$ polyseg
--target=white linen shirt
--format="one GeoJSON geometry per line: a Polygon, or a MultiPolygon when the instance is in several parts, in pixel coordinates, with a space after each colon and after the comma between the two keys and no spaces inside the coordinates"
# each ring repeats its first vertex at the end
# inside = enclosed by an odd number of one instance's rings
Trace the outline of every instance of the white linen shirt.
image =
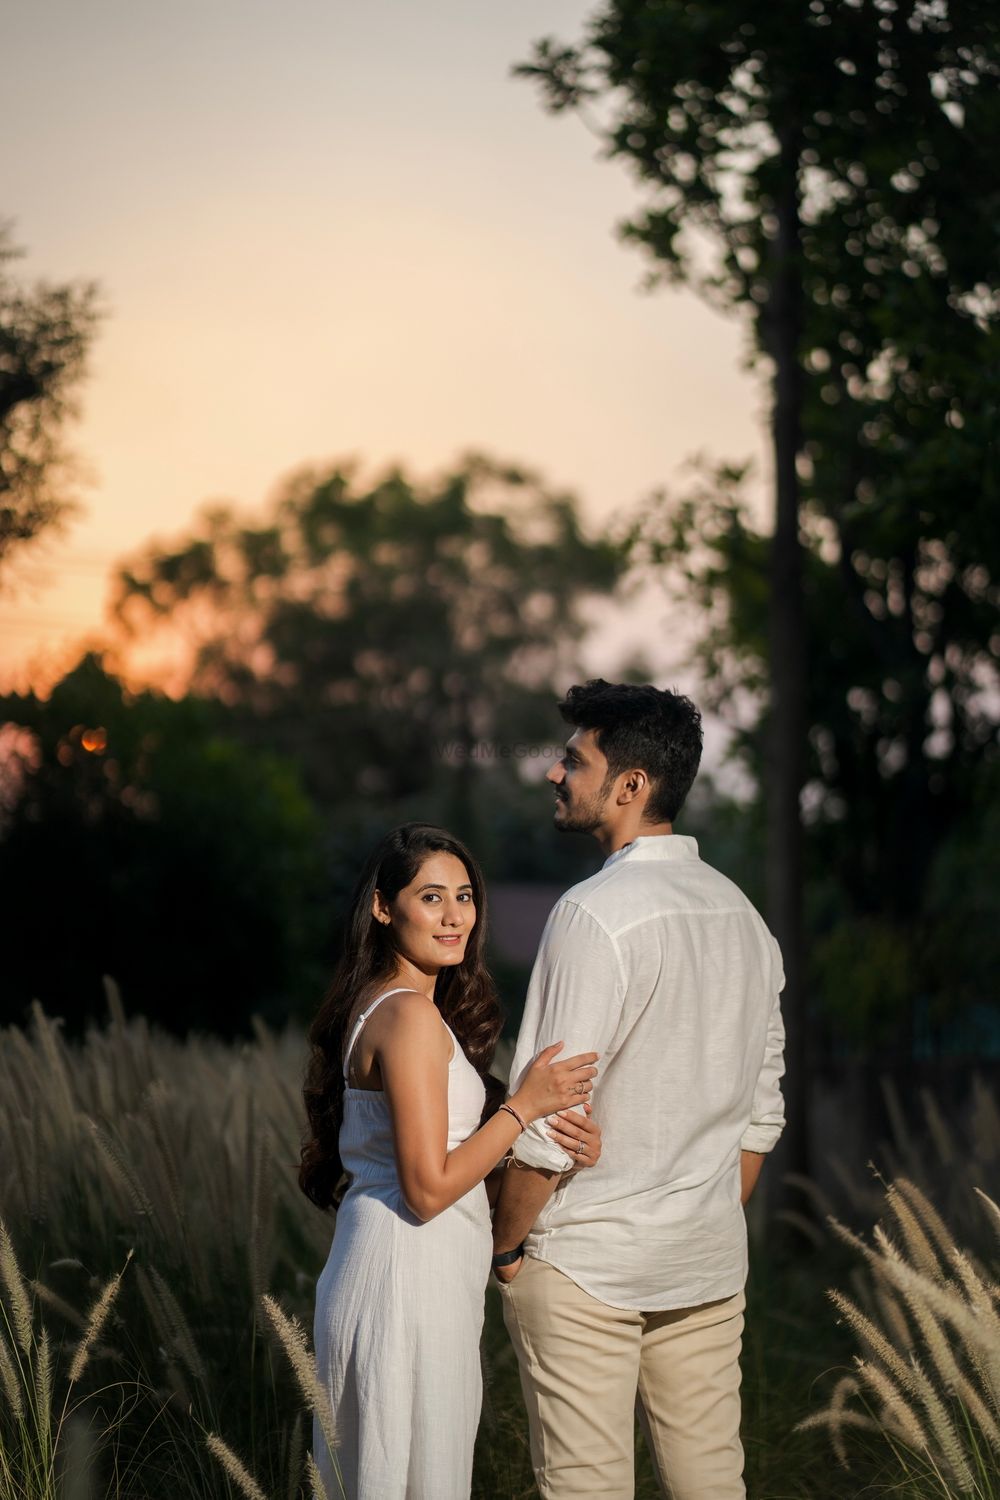
{"type": "MultiPolygon", "coordinates": [[[[699,859],[696,839],[674,834],[639,838],[610,856],[600,871],[567,892],[549,915],[532,974],[511,1073],[512,1089],[539,1050],[561,1039],[563,1058],[589,1049],[601,1053],[591,1102],[604,1139],[601,1160],[558,1185],[527,1238],[525,1252],[560,1269],[590,1295],[613,1307],[653,1311],[694,1306],[733,1295],[744,1286],[747,1268],[746,1228],[740,1200],[740,1151],[768,1152],[783,1128],[783,1028],[778,997],[784,982],[779,948],[756,910],[733,882],[699,859]]],[[[571,1162],[538,1121],[520,1136],[513,1153],[525,1165],[563,1172],[571,1162]]]]}

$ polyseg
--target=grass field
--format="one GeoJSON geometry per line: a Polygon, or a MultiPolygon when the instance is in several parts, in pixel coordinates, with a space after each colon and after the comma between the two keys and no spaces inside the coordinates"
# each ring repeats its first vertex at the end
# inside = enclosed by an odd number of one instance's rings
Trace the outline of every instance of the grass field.
{"type": "MultiPolygon", "coordinates": [[[[110,1021],[70,1047],[57,1024],[37,1012],[31,1030],[0,1033],[0,1214],[10,1238],[1,1237],[0,1500],[212,1500],[244,1494],[282,1500],[310,1496],[308,1379],[295,1325],[311,1327],[313,1285],[327,1253],[333,1222],[313,1209],[296,1188],[303,1039],[258,1031],[254,1042],[229,1046],[206,1037],[177,1042],[123,1016],[112,991],[110,1021]]],[[[884,1204],[889,1251],[812,1227],[808,1235],[774,1224],[755,1225],[744,1362],[745,1446],[751,1500],[822,1500],[873,1495],[996,1498],[1000,1429],[1000,1331],[991,1207],[972,1191],[994,1138],[995,1106],[981,1095],[958,1164],[914,1148],[912,1163],[949,1168],[948,1196],[962,1222],[943,1226],[919,1197],[884,1204]],[[823,1293],[841,1287],[868,1326],[843,1315],[823,1293]],[[972,1254],[962,1265],[953,1257],[955,1235],[972,1254]],[[842,1446],[851,1468],[836,1462],[831,1438],[842,1446]]],[[[490,1289],[484,1347],[487,1393],[472,1492],[480,1500],[517,1500],[535,1495],[515,1363],[490,1289]]],[[[864,1174],[845,1192],[856,1228],[872,1228],[864,1174]]],[[[656,1494],[647,1458],[638,1452],[636,1496],[656,1494]]]]}

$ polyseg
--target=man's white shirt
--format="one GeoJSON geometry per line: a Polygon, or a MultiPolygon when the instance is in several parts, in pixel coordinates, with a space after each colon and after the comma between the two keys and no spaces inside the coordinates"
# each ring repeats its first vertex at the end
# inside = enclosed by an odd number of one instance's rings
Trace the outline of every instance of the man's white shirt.
{"type": "MultiPolygon", "coordinates": [[[[783,1026],[778,998],[784,982],[779,948],[755,908],[732,882],[701,860],[693,837],[666,835],[639,838],[610,856],[598,873],[569,890],[549,915],[532,975],[511,1073],[512,1088],[540,1049],[561,1039],[563,1057],[591,1049],[600,1053],[592,1103],[604,1139],[601,1161],[559,1184],[526,1240],[527,1253],[554,1265],[590,1294],[611,1306],[649,1311],[688,1307],[733,1295],[744,1286],[747,1268],[746,1228],[740,1200],[740,1150],[768,1152],[783,1128],[783,1026]]],[[[538,1121],[522,1134],[513,1151],[518,1162],[561,1172],[571,1163],[538,1121]]]]}

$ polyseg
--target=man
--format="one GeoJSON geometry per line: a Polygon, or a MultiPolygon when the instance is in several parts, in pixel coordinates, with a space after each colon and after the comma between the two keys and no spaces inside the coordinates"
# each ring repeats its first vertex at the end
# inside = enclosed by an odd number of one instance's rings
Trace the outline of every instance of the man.
{"type": "Polygon", "coordinates": [[[603,1157],[593,1169],[565,1176],[572,1161],[550,1141],[542,1121],[523,1132],[504,1178],[495,1218],[495,1268],[528,1408],[533,1467],[543,1500],[633,1500],[633,1415],[637,1406],[662,1486],[672,1500],[738,1500],[745,1495],[740,1437],[739,1366],[747,1259],[743,1206],[783,1126],[780,952],[759,915],[735,885],[699,859],[695,839],[676,835],[672,825],[697,773],[702,743],[700,715],[688,698],[648,686],[614,685],[598,680],[571,689],[559,709],[573,729],[561,761],[547,774],[556,791],[555,827],[592,833],[607,857],[600,872],[569,890],[550,914],[532,976],[512,1070],[512,1083],[542,1046],[562,1040],[566,1054],[588,1048],[601,1053],[592,1104],[603,1133],[603,1157]]]}

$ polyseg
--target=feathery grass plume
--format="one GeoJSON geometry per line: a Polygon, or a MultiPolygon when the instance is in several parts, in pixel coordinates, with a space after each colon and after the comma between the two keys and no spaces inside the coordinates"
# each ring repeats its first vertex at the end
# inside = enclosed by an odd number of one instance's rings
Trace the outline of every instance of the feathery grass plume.
{"type": "Polygon", "coordinates": [[[32,1330],[31,1309],[25,1284],[5,1222],[0,1218],[0,1276],[7,1291],[13,1322],[16,1342],[24,1354],[29,1354],[32,1346],[32,1330]]]}
{"type": "Polygon", "coordinates": [[[47,1017],[38,999],[31,1001],[30,1010],[33,1028],[38,1039],[46,1065],[48,1094],[50,1099],[55,1091],[61,1096],[67,1118],[71,1118],[75,1111],[75,1103],[71,1079],[66,1064],[65,1045],[57,1030],[64,1023],[59,1019],[54,1020],[47,1017]]]}
{"type": "Polygon", "coordinates": [[[154,1080],[146,1092],[144,1100],[145,1110],[144,1124],[155,1147],[155,1158],[169,1211],[168,1221],[175,1226],[182,1227],[187,1217],[176,1157],[176,1145],[164,1116],[171,1102],[170,1092],[162,1080],[154,1080]]]}
{"type": "MultiPolygon", "coordinates": [[[[888,1141],[880,1141],[876,1154],[881,1172],[870,1161],[868,1178],[834,1155],[826,1164],[834,1179],[827,1190],[836,1201],[836,1216],[849,1223],[869,1222],[882,1210],[882,1191],[888,1178],[903,1194],[940,1259],[948,1259],[942,1236],[942,1219],[970,1251],[977,1250],[982,1229],[972,1188],[996,1178],[994,1166],[1000,1156],[1000,1111],[983,1079],[973,1076],[971,1100],[962,1111],[945,1118],[940,1106],[926,1090],[922,1095],[922,1109],[912,1123],[903,1110],[897,1090],[888,1079],[881,1080],[890,1126],[888,1141]],[[936,1221],[928,1218],[908,1186],[934,1200],[940,1217],[936,1221]]],[[[789,1186],[808,1195],[815,1206],[817,1190],[792,1176],[789,1186]]]]}
{"type": "Polygon", "coordinates": [[[965,1375],[961,1375],[956,1388],[956,1395],[961,1404],[968,1412],[985,1437],[989,1446],[1000,1454],[1000,1427],[973,1384],[965,1375]]]}
{"type": "Polygon", "coordinates": [[[194,1379],[204,1384],[207,1378],[204,1363],[199,1352],[190,1326],[175,1296],[154,1265],[150,1273],[177,1351],[187,1369],[194,1379]]]}
{"type": "Polygon", "coordinates": [[[310,1452],[306,1457],[305,1469],[306,1477],[308,1481],[311,1500],[330,1500],[316,1461],[310,1452]]]}
{"type": "Polygon", "coordinates": [[[141,1297],[149,1317],[150,1322],[156,1333],[163,1352],[165,1352],[172,1341],[172,1331],[149,1275],[141,1264],[137,1264],[135,1275],[141,1297]]]}
{"type": "Polygon", "coordinates": [[[980,1188],[976,1187],[975,1191],[984,1204],[993,1227],[998,1236],[1000,1236],[1000,1206],[980,1188]]]}
{"type": "Polygon", "coordinates": [[[892,1373],[904,1389],[916,1395],[916,1386],[911,1369],[888,1340],[872,1321],[847,1297],[835,1290],[828,1290],[827,1295],[852,1329],[868,1346],[871,1351],[892,1373]]]}
{"type": "Polygon", "coordinates": [[[910,1290],[904,1294],[908,1306],[919,1329],[945,1391],[949,1394],[954,1394],[961,1377],[959,1366],[947,1337],[916,1284],[911,1284],[910,1290]]]}
{"type": "Polygon", "coordinates": [[[833,1233],[846,1244],[855,1250],[873,1265],[877,1265],[878,1257],[875,1251],[858,1235],[849,1229],[835,1218],[830,1218],[829,1226],[833,1233]]]}
{"type": "Polygon", "coordinates": [[[886,1191],[886,1201],[900,1228],[905,1246],[914,1265],[924,1274],[937,1280],[942,1280],[942,1267],[928,1238],[909,1205],[894,1183],[886,1191]]]}
{"type": "MultiPolygon", "coordinates": [[[[88,1315],[84,1331],[71,1363],[68,1377],[70,1384],[75,1384],[81,1377],[88,1362],[92,1348],[104,1325],[120,1286],[125,1266],[123,1270],[110,1278],[95,1301],[88,1315]]],[[[126,1268],[133,1255],[133,1250],[129,1249],[126,1259],[126,1268]]]]}
{"type": "Polygon", "coordinates": [[[21,1422],[25,1418],[20,1376],[15,1367],[7,1341],[0,1332],[0,1380],[6,1400],[17,1421],[21,1422]]]}
{"type": "Polygon", "coordinates": [[[269,1285],[272,1256],[272,1247],[267,1241],[265,1226],[270,1224],[273,1201],[270,1178],[271,1155],[267,1132],[261,1129],[253,1111],[252,1097],[248,1092],[248,1119],[247,1123],[250,1191],[248,1249],[248,1269],[251,1291],[256,1302],[269,1285]]]}
{"type": "MultiPolygon", "coordinates": [[[[900,1247],[880,1224],[875,1227],[872,1246],[831,1220],[834,1232],[863,1257],[874,1289],[863,1296],[875,1315],[870,1317],[840,1291],[828,1293],[841,1315],[872,1356],[855,1360],[859,1380],[880,1405],[876,1428],[917,1454],[926,1462],[945,1494],[994,1495],[994,1489],[977,1488],[976,1474],[987,1474],[988,1454],[1000,1451],[1000,1318],[991,1293],[966,1254],[953,1243],[945,1223],[911,1182],[890,1184],[886,1200],[904,1238],[900,1247]],[[898,1298],[908,1313],[904,1319],[898,1298]]],[[[799,1427],[825,1426],[839,1458],[843,1457],[843,1428],[865,1426],[850,1416],[848,1388],[840,1381],[826,1407],[799,1427]]]]}
{"type": "Polygon", "coordinates": [[[103,975],[102,982],[108,1011],[109,1023],[109,1029],[124,1032],[126,1028],[126,1018],[119,985],[110,975],[103,975]]]}
{"type": "Polygon", "coordinates": [[[921,1397],[940,1455],[961,1491],[970,1492],[974,1487],[974,1479],[959,1435],[943,1401],[928,1378],[921,1381],[921,1397]]]}
{"type": "Polygon", "coordinates": [[[264,1492],[242,1462],[228,1445],[216,1433],[208,1433],[205,1438],[206,1446],[241,1492],[250,1500],[267,1500],[264,1492]]]}
{"type": "Polygon", "coordinates": [[[970,1303],[981,1312],[985,1319],[993,1319],[997,1314],[990,1293],[990,1288],[984,1282],[967,1256],[963,1256],[960,1250],[952,1250],[952,1258],[970,1303]]]}
{"type": "Polygon", "coordinates": [[[47,1449],[51,1430],[52,1374],[52,1352],[48,1332],[43,1326],[36,1348],[36,1355],[33,1373],[35,1404],[35,1420],[37,1433],[42,1442],[43,1449],[47,1449]]]}
{"type": "Polygon", "coordinates": [[[78,1328],[83,1329],[85,1321],[81,1314],[67,1302],[44,1283],[33,1279],[29,1284],[32,1291],[37,1297],[56,1312],[66,1321],[71,1323],[78,1328]]]}
{"type": "MultiPolygon", "coordinates": [[[[8,1114],[0,1129],[0,1136],[9,1150],[13,1178],[20,1190],[20,1204],[11,1198],[5,1206],[19,1219],[41,1221],[47,1217],[47,1197],[45,1189],[43,1163],[50,1161],[51,1143],[47,1136],[41,1093],[33,1093],[25,1104],[26,1113],[8,1114]]],[[[10,1075],[2,1081],[6,1089],[10,1075]]]]}
{"type": "Polygon", "coordinates": [[[87,1124],[99,1149],[109,1166],[125,1187],[135,1212],[145,1216],[151,1221],[156,1221],[156,1215],[153,1206],[141,1183],[117,1142],[92,1119],[88,1117],[87,1124]]]}
{"type": "Polygon", "coordinates": [[[994,1311],[992,1317],[984,1317],[964,1300],[959,1289],[952,1283],[944,1286],[923,1277],[904,1261],[888,1256],[883,1263],[883,1274],[905,1294],[909,1291],[922,1296],[930,1307],[955,1328],[965,1339],[980,1347],[988,1354],[1000,1355],[1000,1319],[994,1311]]]}
{"type": "Polygon", "coordinates": [[[908,1178],[900,1178],[892,1185],[905,1197],[914,1213],[936,1247],[936,1254],[946,1263],[954,1248],[954,1237],[924,1192],[908,1178]]]}
{"type": "MultiPolygon", "coordinates": [[[[951,1256],[961,1279],[970,1306],[980,1316],[987,1327],[992,1327],[996,1336],[995,1340],[996,1350],[1000,1351],[1000,1319],[989,1289],[982,1281],[966,1257],[957,1248],[951,1256]]],[[[967,1344],[967,1349],[985,1390],[989,1395],[994,1410],[1000,1415],[1000,1352],[992,1358],[971,1344],[967,1344]]]]}
{"type": "Polygon", "coordinates": [[[967,1357],[979,1376],[995,1410],[1000,1411],[1000,1320],[991,1304],[984,1317],[979,1309],[968,1304],[954,1285],[943,1287],[925,1278],[903,1262],[886,1261],[886,1275],[892,1278],[905,1294],[908,1289],[923,1297],[939,1316],[951,1326],[962,1340],[967,1357]]]}
{"type": "MultiPolygon", "coordinates": [[[[869,1432],[878,1433],[883,1431],[878,1421],[874,1418],[852,1409],[845,1409],[840,1414],[838,1420],[840,1427],[848,1427],[869,1432]]],[[[829,1429],[829,1418],[828,1409],[807,1416],[795,1424],[793,1431],[802,1432],[813,1430],[818,1428],[829,1429]]]]}
{"type": "MultiPolygon", "coordinates": [[[[291,1030],[239,1048],[207,1037],[173,1038],[135,1019],[118,1016],[112,1025],[89,1025],[81,1041],[66,1042],[57,1027],[0,1028],[0,1140],[7,1146],[0,1164],[0,1210],[22,1271],[7,1271],[21,1310],[22,1338],[18,1339],[10,1294],[0,1278],[0,1328],[8,1358],[0,1350],[0,1425],[18,1446],[0,1453],[0,1500],[42,1500],[16,1476],[8,1486],[2,1465],[21,1461],[17,1412],[28,1436],[34,1429],[36,1351],[41,1319],[49,1328],[53,1358],[52,1445],[63,1451],[56,1430],[65,1394],[69,1410],[98,1379],[104,1357],[118,1352],[137,1376],[114,1387],[130,1393],[99,1438],[109,1463],[109,1487],[148,1500],[238,1492],[207,1451],[186,1410],[192,1400],[202,1412],[222,1404],[234,1378],[232,1362],[246,1329],[247,1234],[254,1183],[247,1169],[246,1100],[251,1097],[259,1136],[267,1135],[271,1163],[258,1178],[256,1204],[270,1280],[291,1288],[287,1311],[303,1315],[316,1278],[303,1268],[321,1265],[329,1249],[330,1220],[306,1206],[292,1171],[302,1128],[301,1069],[306,1050],[303,1036],[291,1030]],[[95,1301],[131,1243],[136,1252],[77,1384],[66,1379],[95,1301]],[[49,1093],[46,1048],[55,1048],[72,1083],[72,1113],[58,1089],[49,1093]],[[182,1320],[150,1272],[156,1265],[186,1315],[182,1320]],[[82,1266],[109,1267],[89,1291],[82,1266]],[[189,1218],[187,1239],[176,1227],[178,1204],[189,1218]],[[205,1367],[204,1386],[188,1373],[191,1363],[205,1367]],[[184,1338],[185,1322],[197,1343],[195,1360],[184,1338]],[[97,1123],[105,1139],[98,1141],[87,1118],[97,1123]],[[44,1226],[34,1215],[45,1204],[44,1226]]],[[[292,1455],[277,1437],[301,1411],[303,1449],[310,1448],[311,1424],[295,1375],[274,1344],[274,1357],[256,1361],[238,1382],[240,1399],[230,1407],[232,1426],[203,1416],[204,1427],[222,1434],[262,1479],[275,1472],[274,1498],[284,1497],[292,1455]]],[[[338,1493],[317,1421],[318,1458],[332,1494],[338,1493]]],[[[300,1459],[297,1483],[309,1493],[300,1459]]]]}
{"type": "Polygon", "coordinates": [[[847,1470],[850,1466],[848,1456],[842,1433],[842,1419],[848,1398],[857,1392],[858,1384],[853,1376],[844,1376],[836,1384],[827,1409],[828,1423],[828,1431],[835,1456],[840,1464],[847,1470]]]}
{"type": "Polygon", "coordinates": [[[332,1455],[338,1445],[329,1398],[319,1383],[314,1357],[309,1349],[305,1331],[298,1319],[285,1314],[273,1297],[265,1293],[260,1299],[271,1328],[284,1349],[298,1381],[303,1398],[318,1421],[328,1449],[332,1455]]]}
{"type": "Polygon", "coordinates": [[[292,1427],[285,1444],[285,1468],[288,1479],[286,1500],[299,1500],[299,1483],[303,1468],[304,1452],[304,1442],[302,1412],[296,1413],[292,1427]]]}
{"type": "Polygon", "coordinates": [[[886,1329],[887,1335],[895,1347],[906,1351],[913,1347],[913,1336],[897,1295],[885,1282],[880,1275],[876,1280],[874,1291],[876,1305],[886,1329]]]}
{"type": "Polygon", "coordinates": [[[881,1419],[885,1425],[887,1416],[896,1427],[898,1434],[907,1445],[917,1452],[925,1451],[928,1446],[927,1433],[921,1426],[917,1415],[888,1375],[877,1364],[855,1358],[855,1363],[859,1376],[874,1392],[882,1404],[881,1419]]]}

